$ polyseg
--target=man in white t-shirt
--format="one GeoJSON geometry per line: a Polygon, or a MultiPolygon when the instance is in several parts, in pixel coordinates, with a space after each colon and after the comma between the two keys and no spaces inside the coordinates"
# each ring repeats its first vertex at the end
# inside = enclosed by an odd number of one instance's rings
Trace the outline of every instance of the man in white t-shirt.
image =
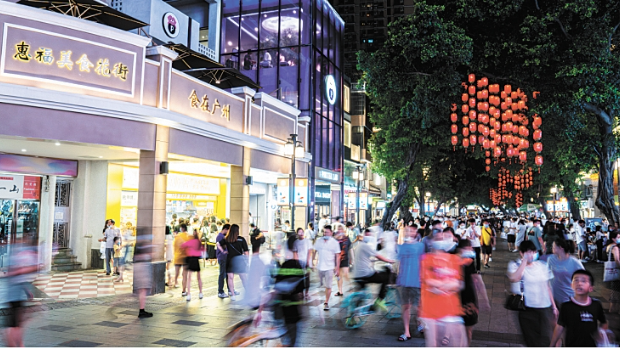
{"type": "Polygon", "coordinates": [[[516,218],[512,218],[511,220],[507,220],[508,224],[507,231],[507,237],[508,249],[513,252],[516,248],[515,247],[516,236],[517,230],[517,222],[516,218]]]}
{"type": "Polygon", "coordinates": [[[325,311],[329,310],[328,302],[331,295],[331,289],[334,275],[339,276],[340,260],[340,256],[341,250],[338,242],[332,237],[333,234],[331,225],[325,225],[323,228],[323,237],[317,239],[314,245],[314,249],[318,254],[318,263],[317,267],[319,272],[320,284],[325,286],[325,294],[326,298],[324,304],[324,309],[325,311]]]}
{"type": "MultiPolygon", "coordinates": [[[[312,252],[314,249],[313,242],[310,238],[306,238],[306,234],[304,230],[299,229],[297,235],[297,239],[295,242],[295,248],[297,252],[298,256],[298,260],[302,268],[306,270],[311,262],[312,258],[312,252]]],[[[309,297],[309,293],[310,278],[308,273],[304,281],[305,296],[307,300],[309,297]]],[[[286,252],[287,259],[291,259],[294,253],[287,249],[287,254],[286,252]]]]}
{"type": "Polygon", "coordinates": [[[328,218],[328,215],[323,215],[322,219],[319,220],[318,227],[318,236],[322,236],[323,234],[323,230],[326,225],[329,225],[330,222],[328,218]]]}
{"type": "Polygon", "coordinates": [[[587,262],[585,258],[587,253],[587,242],[585,233],[586,231],[585,224],[585,220],[579,220],[577,226],[575,226],[575,242],[578,248],[578,258],[583,262],[587,262]]]}
{"type": "Polygon", "coordinates": [[[479,226],[476,226],[476,220],[472,218],[468,220],[470,226],[465,230],[464,238],[470,240],[471,245],[474,250],[476,254],[476,269],[478,273],[480,272],[481,262],[481,246],[480,241],[481,231],[479,226]]]}

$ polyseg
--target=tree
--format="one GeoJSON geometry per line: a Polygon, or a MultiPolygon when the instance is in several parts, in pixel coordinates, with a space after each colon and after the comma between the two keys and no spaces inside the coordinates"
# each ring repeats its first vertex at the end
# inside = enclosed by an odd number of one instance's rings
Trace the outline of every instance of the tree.
{"type": "Polygon", "coordinates": [[[383,49],[373,53],[360,52],[358,56],[360,69],[373,105],[370,117],[375,126],[380,129],[371,140],[375,168],[388,179],[397,181],[397,192],[391,203],[386,209],[383,222],[384,227],[400,206],[410,187],[411,175],[422,146],[435,146],[445,140],[434,138],[432,130],[438,121],[446,118],[445,111],[459,87],[461,76],[456,69],[469,63],[472,41],[465,36],[463,30],[451,23],[442,21],[439,14],[443,7],[421,4],[416,6],[416,15],[403,18],[390,26],[388,37],[383,49]]]}

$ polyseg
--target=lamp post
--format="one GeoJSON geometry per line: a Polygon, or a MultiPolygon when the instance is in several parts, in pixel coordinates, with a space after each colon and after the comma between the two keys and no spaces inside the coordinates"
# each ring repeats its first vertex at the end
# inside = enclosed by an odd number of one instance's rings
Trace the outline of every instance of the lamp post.
{"type": "Polygon", "coordinates": [[[426,198],[425,203],[426,205],[425,214],[428,214],[428,212],[430,209],[430,204],[429,199],[430,201],[431,194],[430,192],[426,192],[425,194],[426,198]]]}
{"type": "Polygon", "coordinates": [[[295,203],[294,194],[296,175],[296,158],[300,157],[304,157],[304,153],[305,151],[300,141],[297,140],[298,134],[290,134],[290,138],[286,140],[288,141],[284,146],[284,155],[291,158],[291,170],[289,188],[289,205],[291,209],[291,231],[287,232],[295,232],[295,203]]]}
{"type": "Polygon", "coordinates": [[[556,204],[556,200],[557,190],[558,192],[557,187],[553,186],[555,187],[550,188],[552,189],[550,190],[553,195],[553,215],[552,220],[555,219],[556,213],[556,207],[555,209],[556,204]]]}
{"type": "Polygon", "coordinates": [[[363,180],[364,176],[363,172],[364,166],[360,164],[358,164],[353,174],[353,178],[356,179],[357,183],[356,198],[356,224],[359,228],[360,204],[360,182],[363,180]]]}

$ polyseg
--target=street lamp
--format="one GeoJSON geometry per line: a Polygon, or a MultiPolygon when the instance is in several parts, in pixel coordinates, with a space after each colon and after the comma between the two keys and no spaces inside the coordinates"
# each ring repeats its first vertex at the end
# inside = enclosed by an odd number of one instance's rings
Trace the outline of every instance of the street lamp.
{"type": "Polygon", "coordinates": [[[558,193],[557,187],[552,187],[551,190],[550,190],[553,195],[553,219],[551,220],[555,219],[556,214],[556,210],[555,205],[556,207],[556,203],[557,197],[556,199],[557,191],[558,193]]]}
{"type": "Polygon", "coordinates": [[[428,213],[428,210],[430,210],[430,204],[429,200],[431,196],[431,194],[430,192],[426,192],[425,194],[426,198],[426,203],[425,201],[426,206],[425,213],[428,213]]]}
{"type": "Polygon", "coordinates": [[[288,142],[284,145],[284,155],[291,158],[291,171],[289,189],[289,205],[291,208],[291,231],[288,232],[294,232],[295,227],[295,205],[294,194],[296,175],[296,158],[304,157],[305,151],[300,141],[297,140],[298,134],[290,134],[290,138],[286,141],[288,142]]]}
{"type": "Polygon", "coordinates": [[[357,181],[356,200],[356,223],[359,228],[360,203],[360,182],[365,179],[364,178],[364,174],[363,169],[364,169],[364,165],[360,164],[355,168],[355,170],[352,174],[353,178],[357,181]]]}

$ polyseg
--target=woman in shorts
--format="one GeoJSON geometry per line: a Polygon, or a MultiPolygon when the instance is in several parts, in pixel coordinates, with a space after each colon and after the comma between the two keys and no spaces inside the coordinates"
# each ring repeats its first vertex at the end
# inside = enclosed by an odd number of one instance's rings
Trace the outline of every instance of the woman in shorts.
{"type": "Polygon", "coordinates": [[[182,246],[186,251],[186,261],[188,269],[187,278],[187,290],[186,301],[191,301],[191,295],[190,293],[191,289],[191,283],[192,273],[196,273],[198,282],[199,290],[199,299],[203,299],[202,287],[202,283],[200,271],[199,261],[202,255],[203,246],[200,239],[198,228],[193,228],[192,238],[182,244],[182,246]]]}
{"type": "Polygon", "coordinates": [[[217,248],[223,253],[227,253],[227,259],[226,270],[228,281],[229,296],[232,301],[236,301],[234,286],[234,275],[238,274],[245,288],[246,287],[247,273],[247,261],[249,250],[247,242],[243,237],[239,236],[239,226],[236,224],[232,224],[226,236],[226,237],[216,244],[217,248]],[[222,249],[226,246],[226,250],[222,249]]]}

